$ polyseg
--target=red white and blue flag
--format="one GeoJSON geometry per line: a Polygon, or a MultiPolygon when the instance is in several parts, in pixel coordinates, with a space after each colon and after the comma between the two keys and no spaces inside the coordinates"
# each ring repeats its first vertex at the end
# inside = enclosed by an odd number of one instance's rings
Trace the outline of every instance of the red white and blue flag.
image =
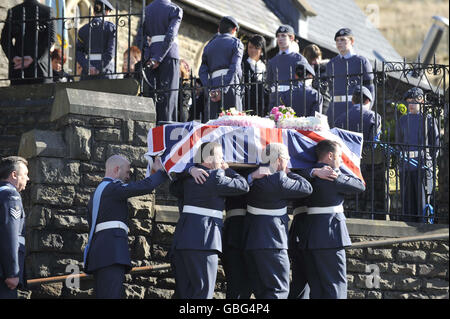
{"type": "Polygon", "coordinates": [[[340,169],[345,173],[350,174],[363,180],[360,168],[360,163],[363,141],[363,134],[336,128],[325,131],[306,131],[290,129],[219,126],[206,125],[195,122],[182,123],[159,126],[150,130],[148,134],[148,150],[146,157],[159,155],[165,168],[168,173],[174,172],[178,173],[183,171],[188,163],[196,163],[195,156],[201,144],[205,142],[219,142],[222,146],[225,162],[243,164],[259,164],[261,160],[261,152],[267,144],[274,142],[285,144],[288,148],[290,157],[289,168],[310,168],[317,160],[313,147],[322,140],[328,139],[340,142],[342,146],[342,165],[340,169]]]}

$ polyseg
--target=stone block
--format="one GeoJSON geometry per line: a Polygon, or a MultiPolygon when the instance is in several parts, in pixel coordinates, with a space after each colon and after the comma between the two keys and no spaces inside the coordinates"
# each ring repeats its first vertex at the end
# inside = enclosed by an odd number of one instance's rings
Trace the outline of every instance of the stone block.
{"type": "Polygon", "coordinates": [[[137,285],[133,285],[124,283],[124,291],[125,299],[144,299],[146,290],[144,287],[137,285]]]}
{"type": "Polygon", "coordinates": [[[367,299],[382,299],[382,293],[379,291],[367,291],[366,296],[367,294],[367,299]]]}
{"type": "Polygon", "coordinates": [[[100,117],[122,119],[127,119],[152,122],[156,121],[156,112],[152,99],[127,95],[101,92],[95,92],[95,94],[88,90],[67,88],[58,88],[55,94],[55,98],[53,104],[50,119],[54,121],[62,117],[73,114],[100,117]]]}
{"type": "Polygon", "coordinates": [[[61,234],[55,233],[48,231],[37,231],[35,230],[31,232],[31,238],[30,251],[36,252],[51,251],[62,251],[64,244],[63,238],[61,234]]]}
{"type": "Polygon", "coordinates": [[[347,298],[350,299],[365,299],[366,297],[364,291],[358,290],[348,290],[347,294],[347,298]]]}
{"type": "Polygon", "coordinates": [[[126,143],[131,143],[133,142],[134,132],[134,121],[132,120],[123,120],[122,123],[123,141],[126,143]]]}
{"type": "Polygon", "coordinates": [[[83,174],[83,181],[84,185],[90,186],[93,187],[97,187],[101,182],[104,176],[105,175],[100,173],[96,174],[86,173],[87,174],[83,174]]]}
{"type": "Polygon", "coordinates": [[[423,289],[428,293],[439,294],[441,295],[449,292],[449,282],[446,280],[435,278],[433,279],[428,279],[424,281],[424,285],[423,289]]]}
{"type": "Polygon", "coordinates": [[[446,278],[448,275],[448,264],[446,265],[442,265],[424,264],[420,264],[419,266],[418,264],[419,270],[419,276],[431,277],[435,277],[446,278]]]}
{"type": "Polygon", "coordinates": [[[364,258],[364,249],[359,248],[355,248],[355,249],[350,248],[346,250],[346,256],[349,257],[356,258],[360,258],[360,259],[364,258]]]}
{"type": "Polygon", "coordinates": [[[130,231],[132,234],[139,235],[149,236],[151,231],[151,220],[145,220],[131,219],[130,224],[130,231]]]}
{"type": "Polygon", "coordinates": [[[40,184],[79,184],[80,180],[80,164],[77,162],[58,158],[54,158],[38,157],[31,161],[30,162],[30,178],[33,183],[40,184]]]}
{"type": "Polygon", "coordinates": [[[171,299],[174,293],[173,290],[163,289],[150,286],[146,291],[145,298],[156,299],[171,299]]]}
{"type": "Polygon", "coordinates": [[[426,259],[426,252],[424,251],[413,251],[403,250],[399,250],[397,254],[398,260],[398,261],[403,262],[424,262],[426,259]]]}
{"type": "Polygon", "coordinates": [[[449,254],[447,253],[439,253],[431,252],[430,255],[430,262],[438,264],[447,264],[448,266],[449,258],[449,254]]]}
{"type": "Polygon", "coordinates": [[[110,128],[103,128],[105,129],[101,129],[95,130],[94,137],[96,142],[97,141],[104,141],[109,142],[118,143],[122,142],[121,137],[121,131],[120,129],[110,128]]]}
{"type": "Polygon", "coordinates": [[[175,227],[170,225],[162,224],[157,223],[154,228],[153,241],[154,243],[165,244],[171,244],[171,243],[173,239],[173,235],[175,231],[175,227]]]}
{"type": "Polygon", "coordinates": [[[75,126],[68,126],[65,130],[65,140],[68,146],[68,154],[69,158],[83,160],[89,160],[91,157],[91,151],[90,149],[92,133],[91,130],[83,127],[75,126]]]}
{"type": "Polygon", "coordinates": [[[106,157],[108,158],[112,155],[118,154],[126,157],[130,161],[132,165],[140,167],[147,167],[148,163],[144,155],[147,151],[147,147],[138,147],[127,145],[114,145],[108,144],[106,152],[106,157]]]}
{"type": "Polygon", "coordinates": [[[74,200],[75,194],[75,188],[72,186],[51,186],[39,184],[37,185],[33,185],[31,191],[33,204],[47,204],[61,206],[72,206],[74,200]]]}
{"type": "Polygon", "coordinates": [[[36,205],[32,207],[31,214],[27,215],[27,227],[32,228],[42,229],[46,227],[49,223],[52,215],[50,209],[44,207],[39,205],[36,205]]]}
{"type": "Polygon", "coordinates": [[[91,149],[92,159],[94,161],[100,162],[104,163],[106,160],[106,153],[105,155],[106,148],[105,146],[98,143],[94,143],[91,149]]]}
{"type": "Polygon", "coordinates": [[[402,264],[392,263],[391,266],[391,270],[393,274],[402,275],[416,276],[416,265],[414,264],[402,264]]]}
{"type": "Polygon", "coordinates": [[[365,273],[366,271],[366,263],[363,262],[359,260],[350,258],[347,258],[347,271],[350,272],[365,273]]]}
{"type": "Polygon", "coordinates": [[[417,278],[407,278],[399,280],[398,278],[395,284],[395,289],[401,291],[417,291],[420,289],[421,285],[421,280],[417,278]]]}
{"type": "Polygon", "coordinates": [[[39,285],[36,289],[33,289],[32,294],[32,298],[35,299],[43,299],[50,298],[48,299],[60,298],[62,294],[63,287],[63,283],[61,282],[57,282],[55,283],[39,285]]]}
{"type": "Polygon", "coordinates": [[[152,123],[148,122],[135,121],[134,128],[134,137],[133,142],[137,145],[147,146],[147,139],[149,130],[153,127],[152,123]]]}
{"type": "Polygon", "coordinates": [[[42,157],[66,157],[66,145],[63,139],[62,132],[48,131],[38,130],[36,129],[22,134],[19,147],[18,155],[28,159],[39,156],[42,157]]]}
{"type": "Polygon", "coordinates": [[[54,215],[52,219],[53,221],[53,228],[58,229],[70,231],[77,231],[88,232],[89,230],[88,222],[86,218],[78,216],[68,215],[54,215]]]}
{"type": "Polygon", "coordinates": [[[386,249],[370,248],[371,247],[367,248],[367,256],[368,260],[382,260],[384,261],[389,260],[389,261],[393,260],[392,249],[386,249]]]}
{"type": "Polygon", "coordinates": [[[133,258],[141,260],[144,259],[150,259],[150,250],[151,248],[145,236],[137,236],[136,241],[135,239],[133,254],[133,258]]]}

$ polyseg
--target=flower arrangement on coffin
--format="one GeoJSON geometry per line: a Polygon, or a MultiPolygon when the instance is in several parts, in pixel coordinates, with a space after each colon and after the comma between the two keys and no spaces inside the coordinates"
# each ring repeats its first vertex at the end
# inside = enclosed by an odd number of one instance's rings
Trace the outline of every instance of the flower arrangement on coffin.
{"type": "Polygon", "coordinates": [[[295,116],[295,112],[291,107],[287,107],[283,105],[281,105],[277,107],[273,107],[269,114],[269,118],[275,121],[277,124],[285,119],[290,118],[294,118],[295,116]]]}
{"type": "Polygon", "coordinates": [[[293,129],[309,131],[314,131],[329,130],[327,116],[316,112],[315,116],[305,117],[297,117],[294,110],[292,108],[282,105],[274,108],[273,107],[269,115],[270,118],[275,121],[277,128],[288,129],[293,129]]]}
{"type": "Polygon", "coordinates": [[[205,124],[209,125],[230,126],[250,127],[265,128],[274,128],[275,126],[274,122],[268,118],[262,118],[258,116],[253,116],[248,114],[252,110],[244,111],[240,111],[233,107],[227,110],[223,110],[219,115],[219,119],[210,120],[205,124]]]}

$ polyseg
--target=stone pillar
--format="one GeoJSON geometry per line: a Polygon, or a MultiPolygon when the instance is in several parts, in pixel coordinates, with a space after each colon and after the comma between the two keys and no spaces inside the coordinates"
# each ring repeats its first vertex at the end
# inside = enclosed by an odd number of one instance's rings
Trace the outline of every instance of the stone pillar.
{"type": "MultiPolygon", "coordinates": [[[[27,226],[27,269],[28,279],[69,274],[75,266],[82,271],[82,256],[88,237],[87,206],[90,196],[103,177],[105,160],[114,153],[126,156],[132,164],[132,180],[145,178],[147,163],[143,155],[147,152],[147,132],[155,124],[155,107],[150,99],[140,97],[65,88],[56,91],[51,114],[56,130],[52,131],[34,130],[23,133],[18,153],[29,160],[30,182],[27,188],[26,200],[27,226]]],[[[154,194],[132,198],[129,202],[130,226],[129,242],[134,266],[150,265],[150,252],[154,194]]],[[[30,287],[31,298],[42,297],[90,297],[93,292],[91,281],[82,280],[80,289],[69,288],[64,282],[34,287],[30,287]]],[[[126,285],[126,296],[144,298],[147,289],[146,285],[136,286],[129,275],[126,285]]]]}

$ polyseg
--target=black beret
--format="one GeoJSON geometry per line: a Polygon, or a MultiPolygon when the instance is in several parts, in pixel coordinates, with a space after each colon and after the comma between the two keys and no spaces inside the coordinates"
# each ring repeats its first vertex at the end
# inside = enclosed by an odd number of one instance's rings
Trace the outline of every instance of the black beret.
{"type": "Polygon", "coordinates": [[[414,87],[410,89],[405,93],[404,98],[405,100],[410,98],[413,99],[421,97],[425,96],[424,95],[423,90],[417,87],[414,87]]]}
{"type": "Polygon", "coordinates": [[[229,22],[236,27],[239,28],[239,25],[237,21],[234,17],[230,16],[225,16],[220,20],[223,21],[227,21],[229,22]]]}
{"type": "Polygon", "coordinates": [[[114,8],[111,3],[107,0],[95,0],[95,3],[99,3],[105,5],[105,7],[111,10],[114,10],[114,8]]]}
{"type": "Polygon", "coordinates": [[[315,76],[315,72],[313,68],[308,62],[303,60],[299,60],[298,62],[297,60],[295,67],[296,73],[300,73],[298,72],[301,71],[303,72],[306,68],[306,71],[315,76]]]}
{"type": "Polygon", "coordinates": [[[371,102],[373,102],[373,98],[371,93],[369,89],[363,86],[362,87],[358,85],[359,86],[356,86],[353,92],[353,96],[357,95],[360,96],[361,92],[361,87],[362,89],[363,96],[367,97],[371,102]]]}
{"type": "Polygon", "coordinates": [[[278,35],[278,33],[282,33],[295,34],[293,27],[289,25],[283,25],[279,26],[279,27],[276,32],[276,35],[278,35]]]}
{"type": "Polygon", "coordinates": [[[334,38],[335,41],[337,37],[342,36],[353,36],[353,34],[351,30],[352,29],[346,28],[341,28],[341,29],[337,31],[334,38]]]}

